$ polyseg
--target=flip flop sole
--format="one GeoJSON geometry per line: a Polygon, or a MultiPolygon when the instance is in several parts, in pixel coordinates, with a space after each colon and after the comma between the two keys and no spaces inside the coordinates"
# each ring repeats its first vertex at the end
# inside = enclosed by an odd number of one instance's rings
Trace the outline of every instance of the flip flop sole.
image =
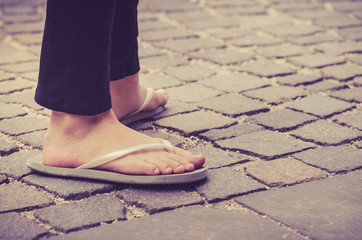
{"type": "Polygon", "coordinates": [[[31,168],[37,171],[48,174],[53,175],[65,177],[69,177],[84,178],[96,180],[101,180],[120,183],[129,184],[156,185],[177,184],[196,182],[203,179],[207,177],[207,168],[202,167],[202,168],[194,170],[195,171],[180,174],[160,175],[151,176],[143,175],[130,175],[106,171],[94,169],[84,169],[66,168],[47,166],[43,164],[42,159],[29,159],[26,164],[31,168]]]}
{"type": "Polygon", "coordinates": [[[128,125],[134,122],[141,120],[146,119],[162,112],[165,110],[165,107],[161,106],[153,110],[147,111],[142,111],[136,114],[124,119],[121,119],[120,122],[125,125],[128,125]]]}

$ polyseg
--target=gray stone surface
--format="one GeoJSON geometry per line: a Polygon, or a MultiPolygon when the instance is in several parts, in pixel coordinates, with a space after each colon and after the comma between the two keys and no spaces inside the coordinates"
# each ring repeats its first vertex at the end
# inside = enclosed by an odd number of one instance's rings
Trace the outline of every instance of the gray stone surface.
{"type": "Polygon", "coordinates": [[[243,73],[226,73],[222,74],[218,74],[199,82],[203,85],[227,92],[237,92],[237,93],[252,89],[254,89],[269,86],[268,82],[258,77],[251,75],[243,73]]]}
{"type": "Polygon", "coordinates": [[[185,63],[185,60],[182,58],[171,55],[165,55],[161,56],[157,56],[145,58],[140,60],[141,66],[146,67],[144,68],[163,69],[172,66],[174,66],[185,63]]]}
{"type": "Polygon", "coordinates": [[[336,56],[341,55],[347,53],[361,53],[362,51],[362,46],[359,44],[355,42],[343,42],[341,43],[337,42],[333,42],[331,43],[325,43],[320,45],[315,48],[318,50],[324,52],[330,55],[334,55],[336,56]]]}
{"type": "Polygon", "coordinates": [[[200,204],[204,202],[201,196],[195,192],[182,190],[176,187],[145,187],[143,188],[128,188],[117,192],[116,196],[125,201],[129,205],[136,205],[137,207],[144,208],[148,213],[153,214],[159,212],[177,208],[179,207],[197,204],[200,204]]]}
{"type": "Polygon", "coordinates": [[[310,85],[306,86],[305,89],[306,89],[312,93],[327,92],[329,93],[330,92],[333,90],[340,89],[346,87],[345,84],[335,80],[326,80],[310,85]]]}
{"type": "Polygon", "coordinates": [[[29,61],[34,60],[38,60],[37,57],[24,51],[21,51],[13,47],[6,43],[1,43],[0,46],[0,51],[4,57],[5,56],[7,57],[5,58],[1,58],[0,60],[0,64],[11,63],[29,61]]]}
{"type": "Polygon", "coordinates": [[[264,27],[263,30],[267,32],[280,37],[295,36],[309,35],[312,34],[322,31],[322,27],[303,25],[282,25],[280,26],[264,27]]]}
{"type": "Polygon", "coordinates": [[[156,131],[152,129],[148,129],[150,130],[146,130],[142,131],[142,133],[148,136],[150,136],[154,138],[159,138],[167,140],[172,144],[179,147],[182,145],[183,139],[179,137],[174,136],[162,131],[156,131]]]}
{"type": "Polygon", "coordinates": [[[26,116],[24,117],[0,121],[0,128],[2,131],[7,133],[11,135],[17,135],[46,129],[48,126],[48,121],[35,117],[30,116],[26,116]]]}
{"type": "Polygon", "coordinates": [[[53,177],[40,174],[32,174],[21,179],[26,183],[40,187],[65,199],[80,199],[88,197],[97,193],[110,192],[117,188],[122,186],[109,183],[105,183],[97,181],[85,180],[72,178],[72,179],[63,178],[57,177],[53,177]]]}
{"type": "Polygon", "coordinates": [[[310,84],[317,82],[322,80],[322,78],[318,76],[312,75],[301,74],[297,73],[299,74],[288,75],[283,77],[279,77],[277,78],[277,82],[283,85],[294,86],[310,84]]]}
{"type": "Polygon", "coordinates": [[[269,129],[281,131],[288,131],[296,128],[304,124],[309,123],[318,119],[311,115],[294,111],[287,109],[280,109],[282,110],[277,110],[252,116],[246,119],[248,122],[255,123],[263,126],[269,129]]]}
{"type": "Polygon", "coordinates": [[[265,129],[262,127],[257,125],[249,124],[236,124],[227,128],[215,129],[210,130],[199,135],[203,137],[210,141],[214,141],[219,140],[226,139],[254,132],[259,131],[265,129]]]}
{"type": "Polygon", "coordinates": [[[360,54],[355,54],[347,56],[347,60],[348,59],[354,63],[360,65],[362,65],[362,55],[360,54]]]}
{"type": "Polygon", "coordinates": [[[35,239],[46,234],[47,230],[30,220],[23,216],[18,213],[5,213],[0,215],[0,238],[6,240],[4,239],[10,240],[17,239],[28,240],[35,239]]]}
{"type": "Polygon", "coordinates": [[[233,117],[245,114],[248,115],[256,114],[256,113],[269,111],[269,106],[263,103],[250,99],[240,96],[229,94],[223,95],[209,99],[204,100],[197,103],[198,106],[203,108],[213,110],[217,112],[225,114],[233,117]]]}
{"type": "Polygon", "coordinates": [[[34,211],[34,216],[41,221],[52,226],[56,231],[67,232],[77,230],[83,228],[96,226],[103,222],[109,223],[115,220],[125,220],[126,209],[119,199],[111,196],[103,195],[96,195],[80,201],[54,205],[34,211]]]}
{"type": "Polygon", "coordinates": [[[222,116],[221,116],[207,112],[201,112],[194,112],[183,114],[181,114],[161,119],[156,121],[155,123],[160,126],[175,129],[182,132],[187,136],[194,135],[211,129],[225,127],[235,123],[235,121],[222,116]]]}
{"type": "Polygon", "coordinates": [[[11,142],[8,142],[4,140],[0,139],[0,156],[3,156],[8,155],[18,150],[18,148],[16,144],[11,142]]]}
{"type": "Polygon", "coordinates": [[[154,45],[161,48],[165,48],[173,51],[180,52],[190,52],[202,49],[216,48],[225,46],[221,43],[217,41],[205,38],[190,38],[192,39],[178,40],[170,40],[157,43],[154,43],[154,45]]]}
{"type": "Polygon", "coordinates": [[[19,116],[25,115],[26,113],[26,111],[19,107],[12,104],[7,104],[0,102],[0,106],[1,110],[0,115],[0,120],[5,118],[9,118],[19,116]]]}
{"type": "Polygon", "coordinates": [[[18,139],[23,143],[31,146],[35,148],[42,149],[43,145],[43,143],[46,131],[36,131],[30,133],[18,135],[17,138],[18,139]]]}
{"type": "Polygon", "coordinates": [[[203,154],[206,158],[207,160],[204,166],[210,169],[223,167],[226,166],[242,163],[249,161],[249,157],[243,154],[233,152],[229,151],[225,151],[217,148],[211,147],[201,147],[203,148],[189,149],[192,153],[197,154],[203,154]]]}
{"type": "Polygon", "coordinates": [[[34,150],[29,150],[31,151],[22,152],[18,152],[11,154],[11,155],[0,158],[0,169],[1,173],[4,173],[9,176],[16,179],[19,179],[33,172],[31,169],[26,166],[26,161],[30,158],[31,158],[40,154],[40,151],[34,150]]]}
{"type": "Polygon", "coordinates": [[[228,43],[238,47],[242,47],[261,46],[269,46],[282,43],[284,42],[284,40],[280,38],[268,35],[250,34],[252,35],[243,36],[238,38],[230,39],[232,40],[227,40],[228,43]]]}
{"type": "Polygon", "coordinates": [[[317,34],[306,36],[293,36],[286,38],[292,43],[303,45],[308,45],[321,43],[338,41],[339,39],[340,41],[341,37],[331,34],[325,33],[317,33],[317,34]]]}
{"type": "Polygon", "coordinates": [[[176,100],[169,100],[164,111],[152,117],[153,119],[157,119],[169,116],[175,115],[181,113],[185,113],[192,112],[198,110],[198,107],[195,105],[184,103],[180,101],[176,100]]]}
{"type": "Polygon", "coordinates": [[[33,187],[24,184],[18,183],[11,183],[7,184],[0,184],[0,196],[1,202],[0,209],[0,213],[12,211],[18,211],[28,209],[32,209],[34,208],[47,206],[53,203],[51,199],[47,197],[47,195],[33,187]]]}
{"type": "Polygon", "coordinates": [[[244,239],[259,240],[280,239],[282,238],[302,240],[302,237],[259,216],[251,214],[237,213],[199,206],[192,206],[185,208],[179,209],[172,211],[158,214],[131,221],[117,223],[110,225],[106,225],[89,230],[72,233],[62,236],[61,235],[50,238],[51,240],[60,239],[70,239],[74,240],[83,239],[118,239],[121,235],[130,240],[143,239],[147,236],[147,239],[158,240],[174,239],[176,240],[201,239],[207,238],[211,240],[224,239],[244,239]],[[233,223],[226,227],[224,223],[233,223]]]}
{"type": "Polygon", "coordinates": [[[292,158],[281,158],[267,162],[265,161],[251,162],[244,165],[245,172],[250,176],[267,185],[270,187],[277,187],[299,183],[324,178],[328,176],[327,173],[317,168],[309,166],[303,163],[292,158]]]}
{"type": "Polygon", "coordinates": [[[355,105],[347,102],[320,95],[312,95],[306,97],[287,105],[288,109],[289,108],[308,113],[321,117],[325,118],[346,111],[355,107],[355,105]]]}
{"type": "Polygon", "coordinates": [[[196,65],[184,65],[180,66],[171,67],[164,69],[164,72],[175,77],[180,80],[184,82],[192,82],[204,79],[209,77],[216,73],[215,72],[215,71],[207,67],[200,66],[196,65]]]}
{"type": "Polygon", "coordinates": [[[208,178],[196,186],[197,191],[206,198],[208,202],[212,202],[223,199],[228,199],[235,196],[252,192],[256,191],[260,191],[265,189],[264,185],[254,180],[243,175],[242,173],[235,170],[231,167],[223,167],[225,168],[214,169],[208,170],[208,178]]]}
{"type": "Polygon", "coordinates": [[[193,83],[194,84],[189,84],[178,87],[168,89],[168,95],[173,99],[190,103],[194,103],[202,100],[216,96],[221,94],[221,92],[217,90],[216,90],[193,83]]]}
{"type": "Polygon", "coordinates": [[[236,70],[245,72],[253,74],[264,77],[270,77],[281,76],[291,74],[296,72],[295,70],[287,66],[274,63],[273,61],[261,60],[259,60],[252,63],[247,63],[240,65],[234,65],[232,68],[236,70]]]}
{"type": "Polygon", "coordinates": [[[292,135],[298,138],[325,146],[332,145],[338,145],[346,143],[362,138],[362,131],[355,130],[326,120],[321,120],[314,122],[301,127],[291,132],[292,135]]]}
{"type": "Polygon", "coordinates": [[[319,68],[331,65],[343,63],[346,62],[341,58],[336,56],[332,56],[324,54],[306,54],[306,55],[294,57],[289,58],[289,61],[293,64],[298,65],[296,66],[315,68],[319,68]]]}
{"type": "Polygon", "coordinates": [[[242,136],[224,140],[216,141],[216,145],[226,149],[237,150],[241,152],[257,156],[266,159],[273,159],[290,154],[304,150],[313,147],[310,144],[294,139],[286,137],[282,134],[266,130],[243,135],[242,136]]]}
{"type": "Polygon", "coordinates": [[[34,97],[35,93],[34,90],[25,90],[27,91],[17,92],[9,95],[1,96],[0,94],[0,101],[14,103],[18,103],[22,105],[24,105],[31,108],[35,110],[42,110],[43,108],[34,101],[34,97]]]}
{"type": "Polygon", "coordinates": [[[261,55],[268,58],[283,58],[287,57],[298,56],[303,54],[307,51],[304,47],[297,45],[285,44],[281,44],[281,45],[258,48],[257,52],[261,55]]]}
{"type": "Polygon", "coordinates": [[[252,98],[260,99],[261,100],[271,104],[277,104],[297,98],[297,97],[305,95],[305,93],[304,89],[300,88],[296,88],[287,86],[269,86],[271,87],[262,88],[248,91],[244,93],[243,94],[252,98]]]}
{"type": "Polygon", "coordinates": [[[168,87],[177,86],[181,85],[181,82],[175,78],[173,77],[168,76],[159,74],[148,74],[146,75],[141,75],[140,78],[140,82],[145,85],[145,86],[154,88],[155,89],[164,88],[168,87]]]}
{"type": "Polygon", "coordinates": [[[362,77],[358,77],[354,78],[353,82],[355,86],[357,86],[361,87],[362,85],[362,77]]]}
{"type": "Polygon", "coordinates": [[[362,131],[362,113],[360,112],[351,112],[353,113],[348,113],[339,115],[334,117],[333,120],[343,125],[350,126],[358,129],[362,131]]]}
{"type": "Polygon", "coordinates": [[[237,201],[287,225],[308,236],[314,239],[328,240],[337,239],[346,239],[355,240],[360,239],[362,232],[359,224],[362,220],[362,214],[360,204],[362,198],[361,177],[361,171],[357,171],[346,175],[331,177],[327,179],[303,184],[287,188],[278,189],[274,191],[269,191],[243,197],[237,198],[237,201]]]}
{"type": "Polygon", "coordinates": [[[352,88],[348,89],[345,89],[337,91],[335,91],[332,93],[330,95],[339,99],[345,100],[351,102],[353,102],[362,103],[362,88],[352,88]]]}
{"type": "Polygon", "coordinates": [[[219,64],[224,65],[239,63],[250,60],[254,57],[253,54],[248,53],[244,52],[237,52],[232,50],[222,49],[212,49],[205,51],[201,51],[194,53],[192,53],[189,55],[195,58],[199,58],[219,64]]]}
{"type": "Polygon", "coordinates": [[[336,79],[342,81],[349,80],[357,76],[361,76],[362,74],[362,67],[353,65],[351,64],[346,64],[342,65],[338,65],[326,67],[322,69],[323,76],[326,78],[331,78],[336,79]]]}
{"type": "Polygon", "coordinates": [[[14,80],[1,81],[0,84],[0,94],[6,94],[14,92],[23,90],[24,89],[28,89],[34,87],[34,83],[30,81],[21,79],[16,79],[14,80]]]}
{"type": "Polygon", "coordinates": [[[348,146],[343,145],[341,146],[335,146],[325,147],[314,149],[309,150],[294,154],[294,158],[295,157],[310,165],[316,166],[329,172],[335,173],[349,171],[356,169],[362,166],[362,158],[361,160],[362,149],[358,149],[348,146]]]}

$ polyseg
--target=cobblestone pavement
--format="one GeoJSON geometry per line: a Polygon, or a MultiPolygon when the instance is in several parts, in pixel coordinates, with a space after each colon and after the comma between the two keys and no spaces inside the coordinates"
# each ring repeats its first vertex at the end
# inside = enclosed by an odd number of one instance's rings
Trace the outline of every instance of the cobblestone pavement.
{"type": "Polygon", "coordinates": [[[362,1],[330,0],[141,0],[139,7],[140,51],[142,69],[141,76],[143,83],[154,88],[167,88],[172,99],[166,111],[149,121],[131,126],[147,134],[168,139],[174,144],[207,155],[208,180],[194,184],[163,187],[138,187],[101,182],[50,177],[38,174],[26,167],[25,162],[28,158],[40,153],[44,134],[49,118],[49,111],[37,105],[33,99],[37,77],[44,16],[44,0],[1,0],[0,87],[0,239],[149,239],[361,239],[362,203],[362,51],[362,1]]]}

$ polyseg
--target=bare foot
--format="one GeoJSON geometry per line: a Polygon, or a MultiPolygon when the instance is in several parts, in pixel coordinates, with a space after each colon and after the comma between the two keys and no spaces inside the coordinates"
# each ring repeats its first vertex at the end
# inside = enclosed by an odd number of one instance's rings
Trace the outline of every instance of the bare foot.
{"type": "MultiPolygon", "coordinates": [[[[110,89],[112,100],[112,109],[118,119],[120,119],[134,112],[139,109],[145,100],[147,91],[145,87],[139,84],[139,75],[138,73],[116,81],[111,81],[110,85],[110,89]]],[[[160,89],[155,91],[151,100],[147,106],[144,110],[152,110],[157,108],[157,107],[166,105],[168,100],[168,96],[165,90],[160,89]]]]}
{"type": "MultiPolygon", "coordinates": [[[[159,140],[147,136],[137,132],[121,124],[116,117],[112,110],[106,112],[95,116],[84,116],[74,115],[58,112],[52,112],[50,124],[45,139],[43,150],[43,161],[46,165],[62,167],[77,167],[101,156],[117,150],[139,145],[153,143],[159,143],[159,140]]],[[[175,153],[169,153],[163,148],[156,148],[142,150],[101,166],[98,168],[128,174],[138,174],[155,175],[162,174],[181,173],[193,170],[202,166],[206,158],[202,155],[194,155],[187,151],[175,147],[175,153]]]]}

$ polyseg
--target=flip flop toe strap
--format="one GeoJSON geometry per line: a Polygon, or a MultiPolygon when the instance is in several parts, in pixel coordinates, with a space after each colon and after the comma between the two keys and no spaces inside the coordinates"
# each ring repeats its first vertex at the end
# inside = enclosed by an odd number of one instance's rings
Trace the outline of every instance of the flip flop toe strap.
{"type": "Polygon", "coordinates": [[[174,148],[172,144],[168,141],[163,139],[158,139],[163,143],[146,144],[132,147],[124,149],[109,153],[80,166],[75,169],[88,169],[97,167],[123,157],[134,152],[153,147],[161,147],[165,148],[168,152],[173,153],[174,153],[174,148]]]}
{"type": "Polygon", "coordinates": [[[146,97],[141,107],[136,111],[124,117],[123,119],[126,119],[144,110],[144,108],[148,105],[151,100],[153,96],[154,90],[151,88],[147,88],[146,97]]]}

